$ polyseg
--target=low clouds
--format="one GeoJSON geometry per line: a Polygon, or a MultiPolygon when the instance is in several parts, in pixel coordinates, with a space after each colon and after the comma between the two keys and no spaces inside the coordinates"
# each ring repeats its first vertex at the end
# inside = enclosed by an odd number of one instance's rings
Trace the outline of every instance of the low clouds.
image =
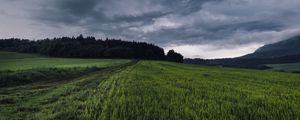
{"type": "Polygon", "coordinates": [[[186,53],[185,56],[185,57],[192,58],[204,58],[208,59],[219,58],[231,58],[244,55],[250,51],[255,51],[255,49],[262,46],[262,44],[258,44],[250,43],[252,44],[243,45],[236,47],[229,48],[220,46],[210,45],[207,44],[203,45],[184,45],[176,46],[178,45],[173,45],[166,47],[167,50],[174,49],[181,53],[186,53]]]}
{"type": "Polygon", "coordinates": [[[300,14],[299,10],[300,0],[269,0],[265,1],[257,0],[150,0],[120,0],[116,1],[112,0],[45,0],[0,0],[0,19],[2,23],[0,27],[5,29],[0,31],[0,37],[14,37],[37,38],[77,35],[81,33],[85,35],[92,35],[99,38],[110,37],[149,42],[156,44],[168,49],[172,48],[182,53],[187,57],[201,57],[205,58],[234,57],[252,52],[258,47],[266,44],[275,42],[295,35],[300,34],[300,14]]]}
{"type": "Polygon", "coordinates": [[[288,30],[279,31],[275,31],[255,32],[241,31],[223,39],[216,40],[201,44],[172,44],[166,47],[164,47],[168,50],[173,49],[181,53],[185,53],[185,57],[188,58],[204,58],[208,59],[217,58],[230,58],[242,56],[253,52],[258,48],[262,46],[266,43],[273,43],[282,40],[287,39],[291,36],[295,36],[300,34],[300,29],[286,29],[288,30]]]}

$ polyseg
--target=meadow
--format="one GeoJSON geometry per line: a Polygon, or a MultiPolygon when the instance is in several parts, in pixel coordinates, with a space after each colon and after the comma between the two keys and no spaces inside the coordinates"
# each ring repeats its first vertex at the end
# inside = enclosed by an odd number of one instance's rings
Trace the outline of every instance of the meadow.
{"type": "Polygon", "coordinates": [[[300,119],[300,75],[296,74],[268,71],[241,69],[190,65],[158,61],[146,61],[142,60],[137,62],[133,61],[125,64],[106,68],[74,78],[57,81],[44,81],[18,86],[0,88],[0,119],[70,119],[74,120],[79,119],[154,119],[275,119],[300,119]]]}
{"type": "Polygon", "coordinates": [[[49,80],[58,81],[64,79],[78,77],[85,74],[97,71],[97,70],[109,67],[116,66],[130,62],[130,60],[120,59],[88,59],[66,58],[58,58],[48,57],[36,54],[28,54],[12,52],[6,52],[0,51],[0,87],[4,87],[13,86],[42,81],[49,80]]]}
{"type": "Polygon", "coordinates": [[[131,60],[121,59],[88,59],[68,58],[62,58],[48,57],[40,55],[34,54],[29,54],[10,52],[6,52],[0,51],[0,71],[7,70],[14,70],[12,71],[19,70],[31,69],[40,68],[50,68],[48,67],[55,68],[62,68],[83,67],[106,67],[114,65],[118,65],[123,64],[130,61],[131,60]]]}
{"type": "Polygon", "coordinates": [[[279,71],[291,72],[300,73],[300,63],[289,63],[287,64],[268,64],[267,66],[272,68],[272,70],[279,71]]]}

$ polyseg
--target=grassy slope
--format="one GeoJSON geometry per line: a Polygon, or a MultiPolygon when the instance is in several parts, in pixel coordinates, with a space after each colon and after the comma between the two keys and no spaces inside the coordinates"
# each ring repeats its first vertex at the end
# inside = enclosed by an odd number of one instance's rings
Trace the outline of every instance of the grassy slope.
{"type": "Polygon", "coordinates": [[[300,72],[300,63],[292,63],[288,64],[270,64],[266,66],[272,67],[273,70],[281,71],[292,72],[300,72]]]}
{"type": "Polygon", "coordinates": [[[82,59],[62,58],[56,58],[48,57],[32,54],[28,54],[9,52],[1,52],[0,50],[0,71],[3,70],[22,70],[36,68],[40,68],[57,67],[62,68],[69,67],[67,68],[76,67],[89,67],[93,66],[100,67],[105,67],[113,65],[119,65],[124,63],[129,62],[129,60],[121,59],[82,59]]]}
{"type": "Polygon", "coordinates": [[[93,107],[96,105],[102,103],[99,101],[94,101],[98,103],[93,104],[88,101],[91,97],[100,97],[97,95],[106,95],[110,89],[110,80],[105,81],[113,74],[117,73],[121,70],[125,69],[128,65],[133,64],[132,62],[126,64],[103,69],[103,70],[83,76],[78,78],[66,80],[56,81],[44,81],[37,83],[29,84],[21,86],[5,88],[0,88],[0,119],[59,119],[68,118],[70,119],[79,117],[79,116],[83,118],[87,116],[85,113],[88,107],[93,107]],[[77,115],[79,111],[80,115],[77,115]]]}
{"type": "Polygon", "coordinates": [[[55,58],[43,56],[35,54],[28,54],[12,52],[0,52],[0,87],[4,87],[20,85],[36,82],[51,80],[59,80],[68,78],[77,77],[87,73],[93,72],[103,68],[124,64],[130,62],[130,60],[120,59],[83,59],[61,58],[55,58]]]}
{"type": "Polygon", "coordinates": [[[71,80],[51,83],[38,83],[17,87],[0,89],[0,108],[0,117],[4,118],[53,119],[226,119],[288,119],[299,119],[300,111],[300,75],[275,72],[238,69],[211,67],[188,65],[165,62],[141,61],[139,63],[126,67],[119,67],[109,68],[102,71],[71,80]]]}

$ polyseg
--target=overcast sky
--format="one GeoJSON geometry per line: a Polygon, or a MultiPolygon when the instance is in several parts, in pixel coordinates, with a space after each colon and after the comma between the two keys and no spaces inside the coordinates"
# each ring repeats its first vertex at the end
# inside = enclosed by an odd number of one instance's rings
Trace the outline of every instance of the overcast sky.
{"type": "Polygon", "coordinates": [[[13,37],[35,39],[47,38],[66,36],[77,36],[82,33],[85,36],[94,36],[97,38],[119,38],[127,40],[144,41],[156,44],[166,49],[172,49],[183,54],[187,58],[214,58],[235,57],[250,53],[262,45],[271,43],[285,39],[300,34],[300,0],[0,0],[0,38],[9,38],[13,37]]]}

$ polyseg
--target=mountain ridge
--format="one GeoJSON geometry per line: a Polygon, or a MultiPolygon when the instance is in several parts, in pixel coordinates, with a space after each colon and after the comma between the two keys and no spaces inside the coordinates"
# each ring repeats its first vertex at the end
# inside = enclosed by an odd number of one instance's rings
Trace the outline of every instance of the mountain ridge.
{"type": "Polygon", "coordinates": [[[288,56],[300,54],[300,35],[297,36],[293,37],[292,37],[286,40],[283,40],[272,44],[268,44],[263,46],[259,48],[253,53],[240,57],[243,58],[272,58],[288,56]]]}

